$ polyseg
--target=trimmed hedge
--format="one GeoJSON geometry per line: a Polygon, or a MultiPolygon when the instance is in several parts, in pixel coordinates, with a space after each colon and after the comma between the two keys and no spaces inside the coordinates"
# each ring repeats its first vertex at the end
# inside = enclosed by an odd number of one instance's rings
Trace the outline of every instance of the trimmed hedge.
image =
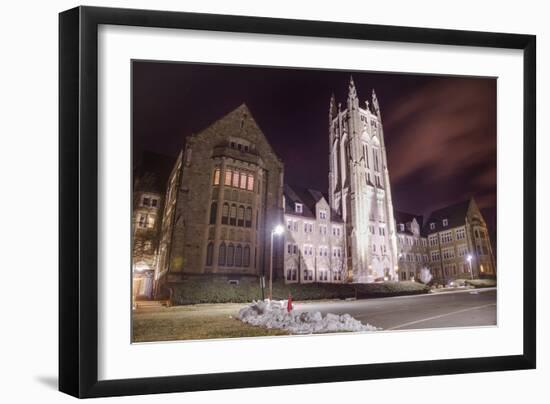
{"type": "Polygon", "coordinates": [[[465,284],[469,286],[473,286],[475,288],[494,287],[498,285],[497,284],[495,279],[480,279],[468,280],[469,279],[465,280],[465,284]]]}
{"type": "MultiPolygon", "coordinates": [[[[411,295],[428,293],[430,288],[420,283],[406,281],[363,284],[334,284],[324,283],[302,284],[286,284],[277,280],[273,285],[273,298],[279,300],[287,299],[290,294],[294,300],[302,301],[307,300],[340,299],[356,298],[361,299],[365,298],[388,297],[402,295],[411,295]]],[[[222,280],[210,279],[188,279],[181,283],[171,285],[173,289],[172,304],[181,305],[205,303],[243,303],[261,299],[261,293],[259,282],[248,280],[241,281],[238,285],[230,284],[222,280]]],[[[265,288],[265,297],[269,290],[265,288]]]]}

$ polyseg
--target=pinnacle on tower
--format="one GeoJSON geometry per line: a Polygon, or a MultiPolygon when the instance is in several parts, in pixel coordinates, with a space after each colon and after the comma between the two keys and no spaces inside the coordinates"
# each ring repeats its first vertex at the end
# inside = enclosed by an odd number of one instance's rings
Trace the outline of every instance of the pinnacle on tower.
{"type": "Polygon", "coordinates": [[[334,93],[331,94],[329,109],[329,117],[332,119],[337,113],[337,108],[336,101],[334,93]]]}
{"type": "Polygon", "coordinates": [[[380,110],[379,108],[379,104],[377,98],[374,88],[373,87],[372,94],[372,103],[376,113],[379,114],[380,110]]]}
{"type": "Polygon", "coordinates": [[[357,93],[354,81],[352,76],[350,76],[349,90],[348,94],[348,98],[355,98],[357,97],[357,93]]]}

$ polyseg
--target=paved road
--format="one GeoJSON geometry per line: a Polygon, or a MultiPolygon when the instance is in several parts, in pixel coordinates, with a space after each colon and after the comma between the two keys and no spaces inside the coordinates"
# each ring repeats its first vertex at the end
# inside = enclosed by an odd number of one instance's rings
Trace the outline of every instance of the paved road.
{"type": "Polygon", "coordinates": [[[386,330],[393,329],[413,329],[451,327],[485,326],[496,325],[496,288],[489,289],[479,289],[471,291],[449,292],[425,295],[349,301],[341,301],[298,303],[294,306],[297,311],[320,311],[324,314],[329,313],[342,314],[347,313],[364,323],[368,323],[386,330]]]}

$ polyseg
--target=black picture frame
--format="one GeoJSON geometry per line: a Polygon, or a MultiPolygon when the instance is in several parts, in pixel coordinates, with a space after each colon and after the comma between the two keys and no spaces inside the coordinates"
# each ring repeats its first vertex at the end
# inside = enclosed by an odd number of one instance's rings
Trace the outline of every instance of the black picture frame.
{"type": "Polygon", "coordinates": [[[77,7],[59,14],[59,297],[59,390],[79,398],[300,384],[510,370],[535,368],[536,364],[536,212],[535,124],[536,115],[536,36],[528,35],[417,28],[317,21],[141,10],[86,7],[77,7]],[[99,24],[186,29],[380,41],[518,49],[523,51],[524,70],[523,111],[523,182],[523,252],[523,351],[521,355],[343,366],[288,369],[98,381],[98,228],[98,28],[99,24]]]}

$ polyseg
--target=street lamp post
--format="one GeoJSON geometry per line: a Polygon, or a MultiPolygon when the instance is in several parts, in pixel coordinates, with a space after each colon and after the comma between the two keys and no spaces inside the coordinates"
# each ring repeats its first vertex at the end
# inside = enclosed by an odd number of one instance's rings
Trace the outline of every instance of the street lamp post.
{"type": "Polygon", "coordinates": [[[272,288],[273,266],[273,243],[274,235],[278,236],[283,234],[284,232],[284,227],[280,224],[275,226],[271,232],[270,243],[270,261],[269,270],[270,274],[269,281],[269,300],[272,300],[272,288]]]}
{"type": "Polygon", "coordinates": [[[467,260],[469,264],[469,268],[471,276],[472,281],[473,280],[473,276],[472,265],[471,260],[472,262],[472,256],[473,255],[469,254],[468,253],[467,260]]]}

